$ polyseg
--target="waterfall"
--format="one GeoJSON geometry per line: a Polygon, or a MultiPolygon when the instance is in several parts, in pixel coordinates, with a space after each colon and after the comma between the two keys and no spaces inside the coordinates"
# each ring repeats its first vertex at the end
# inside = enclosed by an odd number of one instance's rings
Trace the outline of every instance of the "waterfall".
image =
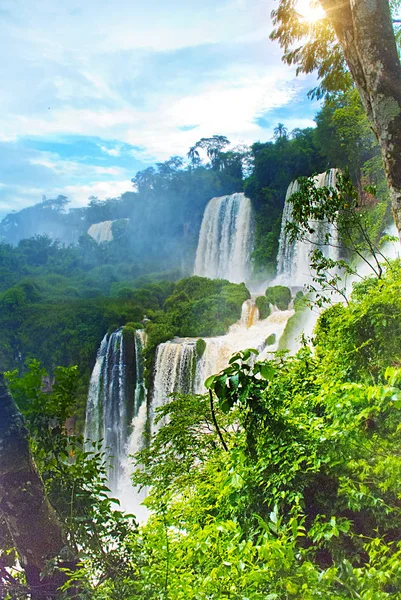
{"type": "Polygon", "coordinates": [[[201,358],[197,360],[194,389],[195,393],[205,393],[204,383],[207,378],[225,368],[234,353],[249,348],[255,348],[259,353],[256,360],[261,360],[271,357],[273,352],[277,350],[279,340],[283,333],[288,320],[294,313],[294,310],[279,311],[274,309],[266,319],[260,320],[257,308],[255,304],[255,298],[247,301],[243,304],[241,319],[231,327],[226,335],[209,338],[205,338],[206,348],[201,358]],[[267,339],[274,333],[274,342],[267,345],[267,339]]]}
{"type": "MultiPolygon", "coordinates": [[[[110,335],[106,335],[102,340],[90,381],[86,413],[85,439],[89,440],[86,447],[91,448],[90,442],[102,441],[102,449],[105,453],[109,464],[108,474],[109,484],[112,491],[117,491],[120,486],[121,478],[125,478],[125,469],[124,464],[127,454],[127,445],[130,435],[130,424],[131,418],[135,419],[146,397],[146,392],[144,380],[142,350],[145,342],[144,331],[135,331],[132,349],[128,348],[124,340],[123,330],[119,329],[110,335]]],[[[143,434],[135,429],[135,435],[143,434]]]]}
{"type": "Polygon", "coordinates": [[[263,353],[266,349],[266,340],[271,334],[275,334],[275,342],[267,348],[270,354],[275,351],[288,319],[294,314],[294,310],[280,311],[273,311],[269,317],[263,320],[259,320],[259,314],[254,298],[244,302],[240,320],[229,328],[227,335],[205,338],[206,347],[202,357],[197,357],[196,344],[197,338],[177,338],[173,340],[159,345],[157,349],[154,376],[154,389],[151,401],[151,430],[154,434],[162,423],[154,426],[154,415],[157,408],[169,402],[169,395],[176,391],[183,394],[198,393],[205,393],[204,382],[206,378],[226,367],[233,353],[252,347],[263,353]]]}
{"type": "MultiPolygon", "coordinates": [[[[290,199],[293,194],[299,190],[299,185],[297,181],[293,181],[289,186],[287,192],[283,212],[277,260],[277,275],[275,283],[293,286],[302,286],[312,280],[312,276],[309,257],[311,251],[316,248],[322,249],[327,257],[337,261],[339,257],[337,233],[335,225],[322,222],[313,222],[314,233],[309,235],[308,241],[297,240],[290,242],[289,235],[286,231],[287,222],[292,221],[292,204],[290,199]],[[336,247],[325,245],[325,236],[329,233],[333,242],[336,247]]],[[[337,169],[330,169],[330,170],[315,177],[315,184],[317,188],[326,187],[335,187],[337,169]]]]}
{"type": "Polygon", "coordinates": [[[93,224],[90,226],[87,232],[97,243],[109,242],[113,240],[113,236],[112,227],[114,221],[110,220],[93,224]]]}
{"type": "Polygon", "coordinates": [[[84,435],[85,440],[98,441],[103,438],[103,420],[101,396],[101,388],[103,368],[108,345],[108,335],[106,334],[101,343],[97,355],[96,362],[91,375],[86,410],[85,430],[84,435]]]}
{"type": "Polygon", "coordinates": [[[184,393],[193,393],[196,368],[196,340],[192,339],[181,339],[177,339],[161,344],[157,347],[155,368],[154,375],[154,389],[150,409],[151,433],[155,433],[163,423],[155,424],[154,419],[156,409],[167,403],[169,395],[175,392],[184,393]]]}
{"type": "Polygon", "coordinates": [[[126,444],[124,455],[121,460],[121,469],[117,489],[117,495],[121,502],[121,507],[129,513],[134,513],[139,520],[144,520],[147,515],[146,509],[141,505],[147,494],[145,489],[140,491],[133,487],[131,483],[131,476],[133,469],[133,463],[131,457],[141,450],[145,447],[148,418],[147,403],[147,393],[144,376],[144,362],[143,353],[146,343],[146,333],[142,330],[136,330],[134,339],[135,345],[135,375],[134,408],[132,421],[130,427],[131,431],[126,444]]]}
{"type": "Polygon", "coordinates": [[[242,193],[236,193],[231,195],[212,198],[206,207],[202,222],[196,256],[194,274],[210,278],[223,278],[235,283],[240,283],[248,280],[251,272],[250,263],[250,256],[252,248],[253,222],[251,201],[242,193]]]}

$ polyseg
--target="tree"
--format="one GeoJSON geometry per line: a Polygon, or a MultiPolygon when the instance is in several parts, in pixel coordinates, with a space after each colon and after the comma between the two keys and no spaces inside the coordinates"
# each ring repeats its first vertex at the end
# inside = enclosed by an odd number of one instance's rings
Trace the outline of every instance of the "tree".
{"type": "Polygon", "coordinates": [[[399,133],[401,126],[401,69],[392,22],[389,0],[371,0],[367,2],[359,0],[319,0],[328,17],[317,24],[309,24],[303,21],[296,9],[296,0],[281,0],[277,10],[273,11],[273,21],[276,27],[272,34],[272,39],[278,39],[280,44],[284,49],[284,60],[290,64],[298,64],[297,72],[310,72],[316,68],[323,84],[313,93],[321,95],[346,87],[347,81],[346,64],[357,87],[365,110],[379,143],[390,193],[394,218],[398,230],[401,235],[401,137],[399,133]],[[299,40],[303,40],[303,45],[294,49],[292,45],[299,40]],[[309,39],[305,42],[307,34],[309,39]]]}
{"type": "Polygon", "coordinates": [[[282,123],[278,123],[277,127],[275,127],[274,132],[274,138],[275,140],[288,137],[288,129],[282,123]]]}
{"type": "MultiPolygon", "coordinates": [[[[54,561],[68,549],[59,521],[45,494],[44,487],[31,457],[28,442],[28,435],[23,420],[5,386],[1,375],[0,384],[0,512],[10,533],[18,553],[19,560],[25,572],[32,599],[52,598],[58,589],[66,580],[65,574],[53,568],[49,571],[49,561],[54,561]],[[47,575],[42,575],[47,569],[47,575]]],[[[73,566],[72,561],[68,565],[64,563],[65,568],[73,566]]]]}
{"type": "Polygon", "coordinates": [[[202,138],[192,147],[190,149],[187,155],[190,158],[194,165],[200,164],[200,158],[199,149],[204,150],[211,163],[212,169],[218,170],[220,166],[219,157],[223,150],[230,142],[225,136],[219,135],[214,135],[210,138],[202,138]]]}

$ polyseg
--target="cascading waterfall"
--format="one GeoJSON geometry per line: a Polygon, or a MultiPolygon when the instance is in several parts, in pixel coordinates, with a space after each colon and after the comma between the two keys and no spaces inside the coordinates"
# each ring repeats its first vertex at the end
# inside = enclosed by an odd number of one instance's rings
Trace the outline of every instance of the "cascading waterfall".
{"type": "Polygon", "coordinates": [[[154,415],[157,408],[169,402],[169,395],[175,392],[184,393],[205,393],[204,383],[206,378],[226,367],[232,354],[241,350],[251,347],[256,349],[266,357],[275,351],[288,319],[294,314],[294,310],[280,311],[273,311],[269,317],[263,320],[259,320],[259,313],[253,298],[244,302],[240,320],[229,328],[229,332],[225,335],[208,338],[204,338],[206,345],[205,351],[201,357],[197,357],[196,344],[197,338],[179,338],[159,345],[157,349],[154,377],[154,390],[151,401],[151,430],[153,434],[162,423],[155,426],[154,421],[154,415]],[[267,347],[266,340],[271,334],[275,334],[274,342],[267,347]]]}
{"type": "Polygon", "coordinates": [[[249,280],[251,271],[250,266],[250,257],[252,248],[253,226],[253,221],[251,201],[242,193],[237,193],[211,199],[205,209],[201,227],[195,263],[194,274],[210,278],[223,278],[235,283],[239,283],[249,280]]]}
{"type": "MultiPolygon", "coordinates": [[[[149,434],[155,434],[164,423],[155,421],[156,410],[170,401],[169,396],[175,392],[184,394],[205,393],[204,383],[207,378],[225,368],[233,353],[252,347],[258,350],[257,361],[271,358],[276,350],[289,318],[294,314],[293,310],[280,311],[273,308],[269,317],[261,321],[254,297],[244,302],[240,320],[230,327],[227,335],[205,338],[205,348],[202,356],[197,355],[197,338],[177,338],[159,345],[156,352],[152,395],[147,397],[144,376],[143,350],[145,345],[145,333],[141,330],[135,331],[134,348],[131,359],[121,330],[105,336],[100,345],[89,388],[85,436],[91,440],[100,441],[110,457],[111,465],[109,483],[113,492],[121,501],[122,507],[142,519],[146,517],[146,510],[140,505],[147,492],[134,489],[131,484],[132,462],[131,456],[144,447],[149,434]]],[[[246,281],[250,274],[249,258],[252,244],[252,214],[250,201],[242,193],[211,199],[206,208],[200,234],[194,274],[215,278],[220,277],[236,282],[246,281]]],[[[283,215],[278,258],[278,276],[275,282],[299,287],[310,281],[309,254],[312,247],[323,244],[326,233],[335,234],[327,224],[314,224],[315,232],[309,242],[290,242],[284,228],[292,215],[290,197],[298,188],[298,183],[293,181],[288,188],[283,215]]],[[[316,177],[316,187],[335,186],[336,170],[333,169],[316,177]]],[[[306,332],[311,332],[318,313],[311,313],[305,319],[303,327],[306,332]]],[[[337,247],[324,249],[330,258],[337,259],[337,247]]],[[[112,221],[94,225],[105,227],[98,241],[106,241],[106,224],[112,221]]]]}
{"type": "MultiPolygon", "coordinates": [[[[314,233],[309,235],[309,240],[300,240],[290,241],[286,228],[286,223],[292,220],[292,204],[289,198],[300,189],[297,181],[293,181],[289,186],[287,191],[283,213],[277,260],[277,275],[275,283],[293,286],[302,286],[312,280],[309,255],[313,249],[320,248],[329,259],[338,260],[339,255],[336,225],[323,222],[313,222],[314,233]],[[325,244],[326,234],[330,234],[333,244],[329,246],[325,244]]],[[[316,188],[329,187],[335,187],[337,169],[331,169],[326,172],[315,177],[316,188]]]]}
{"type": "Polygon", "coordinates": [[[110,220],[93,224],[90,226],[87,233],[98,243],[109,242],[113,240],[113,236],[112,227],[114,221],[110,220]]]}
{"type": "Polygon", "coordinates": [[[88,441],[87,446],[91,447],[90,442],[101,441],[103,450],[108,458],[109,468],[108,476],[110,487],[114,493],[119,489],[121,480],[125,475],[124,462],[127,456],[127,445],[131,431],[130,423],[132,416],[134,420],[146,398],[144,379],[142,352],[145,340],[143,331],[136,331],[134,335],[133,353],[134,363],[132,377],[135,383],[133,391],[127,375],[128,365],[128,350],[124,339],[123,330],[120,329],[110,335],[106,335],[101,343],[91,378],[87,404],[85,437],[88,441]]]}
{"type": "Polygon", "coordinates": [[[151,433],[154,434],[163,423],[161,422],[155,423],[155,410],[168,402],[168,396],[174,392],[184,393],[195,393],[194,383],[196,368],[196,340],[192,339],[181,339],[177,339],[161,344],[157,347],[155,368],[154,375],[154,389],[150,409],[151,433]]]}
{"type": "Polygon", "coordinates": [[[209,338],[205,338],[206,346],[204,353],[197,363],[194,389],[196,393],[205,393],[204,383],[207,378],[225,368],[234,353],[249,348],[255,348],[259,353],[256,360],[260,360],[270,357],[277,349],[279,340],[283,333],[288,320],[294,313],[293,310],[278,311],[274,309],[266,319],[260,320],[258,310],[255,304],[255,298],[244,303],[240,320],[230,327],[226,335],[209,338]],[[275,340],[268,345],[267,340],[273,334],[275,340]]]}
{"type": "Polygon", "coordinates": [[[147,393],[144,375],[144,362],[143,353],[146,343],[146,333],[142,330],[136,330],[134,339],[135,345],[135,374],[134,407],[133,416],[130,428],[131,432],[128,438],[124,455],[121,460],[121,469],[117,489],[117,494],[121,502],[122,508],[129,512],[134,512],[138,519],[144,519],[147,514],[146,510],[140,505],[146,496],[146,490],[139,491],[131,485],[131,477],[133,466],[131,457],[144,448],[146,441],[145,437],[146,433],[148,417],[147,410],[147,393]]]}
{"type": "Polygon", "coordinates": [[[97,360],[92,374],[87,405],[85,437],[93,441],[102,441],[102,448],[109,460],[109,482],[112,489],[116,489],[117,483],[120,473],[120,460],[123,455],[128,432],[127,421],[126,382],[125,373],[126,369],[124,351],[124,340],[121,329],[111,334],[109,338],[104,338],[99,349],[97,360]]]}
{"type": "Polygon", "coordinates": [[[91,375],[86,410],[85,431],[84,435],[85,439],[91,442],[103,439],[103,412],[101,398],[101,385],[102,381],[103,367],[108,346],[108,335],[106,334],[101,343],[97,355],[96,362],[91,375]]]}

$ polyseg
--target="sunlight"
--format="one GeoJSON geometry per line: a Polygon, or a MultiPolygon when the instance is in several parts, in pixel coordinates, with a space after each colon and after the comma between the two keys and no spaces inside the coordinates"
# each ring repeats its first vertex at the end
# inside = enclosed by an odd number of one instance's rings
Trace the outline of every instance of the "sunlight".
{"type": "Polygon", "coordinates": [[[325,12],[321,6],[316,4],[313,0],[298,0],[296,7],[297,10],[303,19],[311,23],[316,22],[325,17],[325,12]]]}

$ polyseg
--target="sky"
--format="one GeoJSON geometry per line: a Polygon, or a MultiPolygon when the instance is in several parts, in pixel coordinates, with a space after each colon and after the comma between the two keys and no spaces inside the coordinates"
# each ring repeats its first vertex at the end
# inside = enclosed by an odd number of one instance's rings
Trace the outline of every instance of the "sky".
{"type": "Polygon", "coordinates": [[[84,206],[91,195],[101,198],[115,197],[132,188],[131,180],[137,171],[176,155],[184,156],[198,139],[218,134],[227,136],[233,145],[271,139],[274,127],[281,121],[289,129],[312,126],[318,105],[307,98],[307,92],[316,84],[310,76],[296,77],[294,69],[282,63],[279,45],[268,38],[272,27],[270,16],[276,0],[94,0],[0,0],[0,74],[2,85],[0,96],[0,219],[9,212],[61,194],[69,197],[72,206],[84,206]]]}

